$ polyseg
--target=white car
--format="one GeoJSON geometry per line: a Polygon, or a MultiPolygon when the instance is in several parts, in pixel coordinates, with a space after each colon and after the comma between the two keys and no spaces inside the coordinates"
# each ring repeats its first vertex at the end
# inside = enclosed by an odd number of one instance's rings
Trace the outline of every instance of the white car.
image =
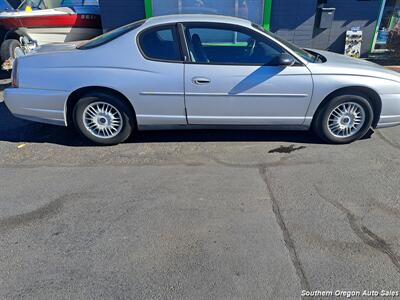
{"type": "Polygon", "coordinates": [[[35,53],[17,59],[13,74],[13,87],[5,90],[5,104],[15,116],[31,120],[65,126],[73,124],[85,137],[98,144],[108,145],[123,142],[136,130],[171,128],[217,128],[226,127],[313,130],[326,141],[336,143],[347,143],[363,137],[370,128],[395,126],[400,124],[400,75],[374,64],[323,51],[301,49],[264,30],[259,26],[242,19],[211,15],[176,15],[152,18],[124,26],[80,45],[72,44],[48,45],[38,49],[35,53]]]}

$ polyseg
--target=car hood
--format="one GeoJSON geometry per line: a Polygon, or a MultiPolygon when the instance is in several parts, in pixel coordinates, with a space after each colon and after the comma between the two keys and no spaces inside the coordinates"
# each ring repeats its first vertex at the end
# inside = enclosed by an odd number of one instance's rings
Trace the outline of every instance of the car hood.
{"type": "Polygon", "coordinates": [[[307,66],[314,75],[323,74],[346,75],[353,75],[373,77],[382,78],[395,81],[400,83],[400,74],[394,71],[388,69],[380,65],[361,59],[352,58],[347,56],[327,51],[309,49],[313,52],[318,53],[326,58],[326,62],[322,63],[311,63],[307,65],[307,66]]]}

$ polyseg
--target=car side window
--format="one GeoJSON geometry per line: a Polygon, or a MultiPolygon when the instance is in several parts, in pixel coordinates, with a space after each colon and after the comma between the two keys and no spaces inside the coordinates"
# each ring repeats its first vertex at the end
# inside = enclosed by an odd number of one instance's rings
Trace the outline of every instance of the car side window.
{"type": "Polygon", "coordinates": [[[189,53],[193,62],[205,64],[262,65],[273,65],[282,53],[287,53],[284,49],[267,38],[251,30],[239,26],[229,25],[222,26],[217,24],[215,25],[201,25],[197,26],[185,25],[185,34],[187,41],[189,53]]]}
{"type": "Polygon", "coordinates": [[[176,62],[177,61],[182,61],[182,57],[178,40],[178,35],[175,26],[158,27],[146,30],[140,34],[139,39],[139,45],[141,50],[145,57],[151,60],[166,61],[176,62]]]}

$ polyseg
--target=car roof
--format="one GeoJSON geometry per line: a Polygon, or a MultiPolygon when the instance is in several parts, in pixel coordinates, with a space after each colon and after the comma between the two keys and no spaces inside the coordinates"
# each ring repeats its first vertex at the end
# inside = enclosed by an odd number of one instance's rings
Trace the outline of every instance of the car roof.
{"type": "Polygon", "coordinates": [[[181,22],[205,22],[224,23],[241,25],[246,26],[250,26],[251,22],[247,20],[235,17],[225,16],[221,15],[199,14],[176,14],[174,15],[170,15],[151,17],[146,21],[146,25],[158,25],[166,23],[181,22]]]}

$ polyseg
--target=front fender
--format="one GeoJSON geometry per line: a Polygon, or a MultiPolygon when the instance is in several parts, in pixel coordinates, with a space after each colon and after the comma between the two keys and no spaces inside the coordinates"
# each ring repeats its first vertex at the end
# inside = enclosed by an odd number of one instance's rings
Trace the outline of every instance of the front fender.
{"type": "MultiPolygon", "coordinates": [[[[387,106],[384,99],[389,98],[384,95],[400,94],[400,83],[387,79],[374,77],[351,75],[313,75],[314,85],[314,92],[307,112],[305,125],[310,126],[314,116],[323,101],[331,94],[341,89],[348,88],[366,88],[375,92],[382,99],[382,113],[384,113],[387,106]]],[[[393,102],[389,105],[393,108],[393,102]]]]}

